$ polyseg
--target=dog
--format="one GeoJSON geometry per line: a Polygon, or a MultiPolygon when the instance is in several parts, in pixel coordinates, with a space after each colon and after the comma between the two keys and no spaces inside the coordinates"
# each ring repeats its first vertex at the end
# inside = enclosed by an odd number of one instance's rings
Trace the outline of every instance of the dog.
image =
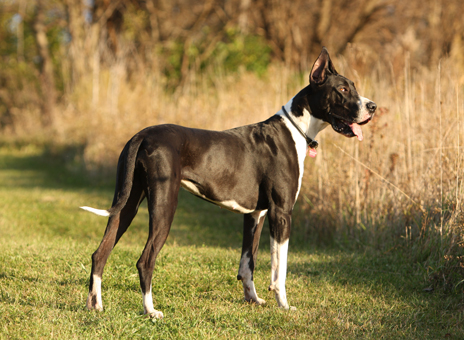
{"type": "Polygon", "coordinates": [[[372,101],[359,95],[352,81],[337,73],[333,65],[328,52],[324,46],[313,66],[310,75],[310,84],[297,94],[274,115],[265,121],[220,132],[188,128],[170,124],[148,127],[134,135],[126,144],[120,155],[117,168],[117,179],[112,208],[105,210],[86,207],[81,208],[100,215],[109,217],[103,238],[98,248],[93,254],[88,297],[86,305],[88,309],[103,310],[101,288],[103,270],[111,251],[129,226],[143,200],[147,197],[149,216],[149,236],[141,256],[137,264],[143,300],[144,313],[154,318],[163,318],[163,312],[154,309],[152,294],[152,276],[156,259],[168,236],[178,201],[178,193],[181,187],[196,196],[227,209],[244,215],[242,250],[237,279],[242,281],[245,300],[261,305],[266,302],[256,294],[253,277],[261,231],[267,215],[270,229],[271,279],[269,290],[275,291],[277,305],[285,309],[296,309],[288,305],[285,287],[288,248],[291,226],[292,211],[301,187],[306,152],[315,150],[317,143],[314,139],[319,132],[329,125],[337,132],[348,137],[357,137],[360,142],[363,138],[361,127],[373,118],[377,105],[372,101]]]}

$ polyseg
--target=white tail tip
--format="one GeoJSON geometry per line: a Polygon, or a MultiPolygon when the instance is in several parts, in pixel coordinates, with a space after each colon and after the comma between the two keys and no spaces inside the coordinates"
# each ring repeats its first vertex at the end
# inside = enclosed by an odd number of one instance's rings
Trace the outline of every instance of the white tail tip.
{"type": "Polygon", "coordinates": [[[91,207],[85,206],[81,206],[80,208],[84,210],[88,211],[100,216],[110,216],[110,212],[109,214],[108,210],[96,209],[91,207]]]}

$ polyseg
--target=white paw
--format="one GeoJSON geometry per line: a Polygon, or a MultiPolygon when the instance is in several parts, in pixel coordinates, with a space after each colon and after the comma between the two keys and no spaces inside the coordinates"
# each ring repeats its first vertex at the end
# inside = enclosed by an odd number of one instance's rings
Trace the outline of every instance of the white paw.
{"type": "Polygon", "coordinates": [[[86,302],[86,307],[88,310],[92,310],[103,311],[103,307],[101,302],[99,302],[96,296],[91,294],[89,294],[89,295],[86,302]]]}
{"type": "Polygon", "coordinates": [[[266,304],[266,301],[263,299],[257,297],[256,299],[250,298],[247,299],[246,297],[244,300],[245,302],[252,303],[259,305],[263,305],[266,304]]]}
{"type": "Polygon", "coordinates": [[[266,304],[266,301],[264,299],[258,298],[257,297],[257,301],[253,301],[258,305],[262,305],[266,304]]]}
{"type": "Polygon", "coordinates": [[[149,313],[145,313],[151,318],[156,319],[162,319],[164,316],[162,312],[160,311],[156,311],[156,310],[154,311],[149,313]]]}
{"type": "Polygon", "coordinates": [[[297,308],[293,306],[289,306],[288,304],[284,306],[279,306],[282,308],[286,310],[292,311],[296,311],[297,309],[297,308]]]}

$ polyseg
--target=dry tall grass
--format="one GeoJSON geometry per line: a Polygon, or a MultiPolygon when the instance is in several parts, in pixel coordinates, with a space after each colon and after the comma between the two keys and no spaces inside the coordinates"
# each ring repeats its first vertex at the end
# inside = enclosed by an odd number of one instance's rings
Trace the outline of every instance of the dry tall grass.
{"type": "Polygon", "coordinates": [[[379,109],[374,120],[364,128],[364,141],[360,143],[354,139],[346,139],[328,130],[319,136],[321,149],[315,161],[306,161],[306,179],[303,185],[302,196],[303,214],[299,214],[300,224],[304,225],[307,239],[315,236],[323,240],[335,240],[341,243],[353,243],[386,251],[396,246],[412,250],[411,256],[443,274],[442,282],[448,288],[462,279],[464,263],[462,255],[463,240],[463,216],[462,211],[463,183],[463,152],[460,146],[463,139],[463,78],[452,59],[441,60],[435,69],[411,69],[406,55],[402,72],[395,72],[392,65],[379,65],[369,74],[350,66],[357,64],[349,57],[336,63],[342,66],[340,72],[356,82],[359,92],[377,102],[379,109]]]}

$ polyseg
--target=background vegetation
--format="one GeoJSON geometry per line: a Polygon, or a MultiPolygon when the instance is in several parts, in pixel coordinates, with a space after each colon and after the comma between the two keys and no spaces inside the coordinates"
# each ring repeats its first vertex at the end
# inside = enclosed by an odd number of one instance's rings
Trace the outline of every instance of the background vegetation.
{"type": "MultiPolygon", "coordinates": [[[[30,144],[62,159],[69,175],[85,172],[89,183],[98,183],[106,177],[112,180],[117,157],[127,139],[144,127],[166,122],[220,130],[263,120],[273,114],[308,82],[308,73],[322,46],[327,46],[338,71],[354,81],[360,93],[374,100],[380,106],[375,119],[363,128],[365,138],[362,143],[336,134],[329,128],[319,135],[320,148],[316,159],[307,159],[303,186],[294,216],[294,235],[301,250],[319,244],[344,251],[355,251],[377,258],[400,254],[416,270],[424,270],[423,280],[428,289],[461,298],[464,290],[463,183],[463,142],[464,54],[464,8],[460,0],[415,1],[381,0],[296,0],[289,2],[273,0],[210,0],[202,2],[187,0],[163,1],[111,0],[1,0],[0,5],[0,127],[2,143],[17,150],[30,144]]],[[[463,304],[452,304],[454,314],[462,316],[463,304]]],[[[455,323],[463,329],[460,316],[455,323]]]]}

